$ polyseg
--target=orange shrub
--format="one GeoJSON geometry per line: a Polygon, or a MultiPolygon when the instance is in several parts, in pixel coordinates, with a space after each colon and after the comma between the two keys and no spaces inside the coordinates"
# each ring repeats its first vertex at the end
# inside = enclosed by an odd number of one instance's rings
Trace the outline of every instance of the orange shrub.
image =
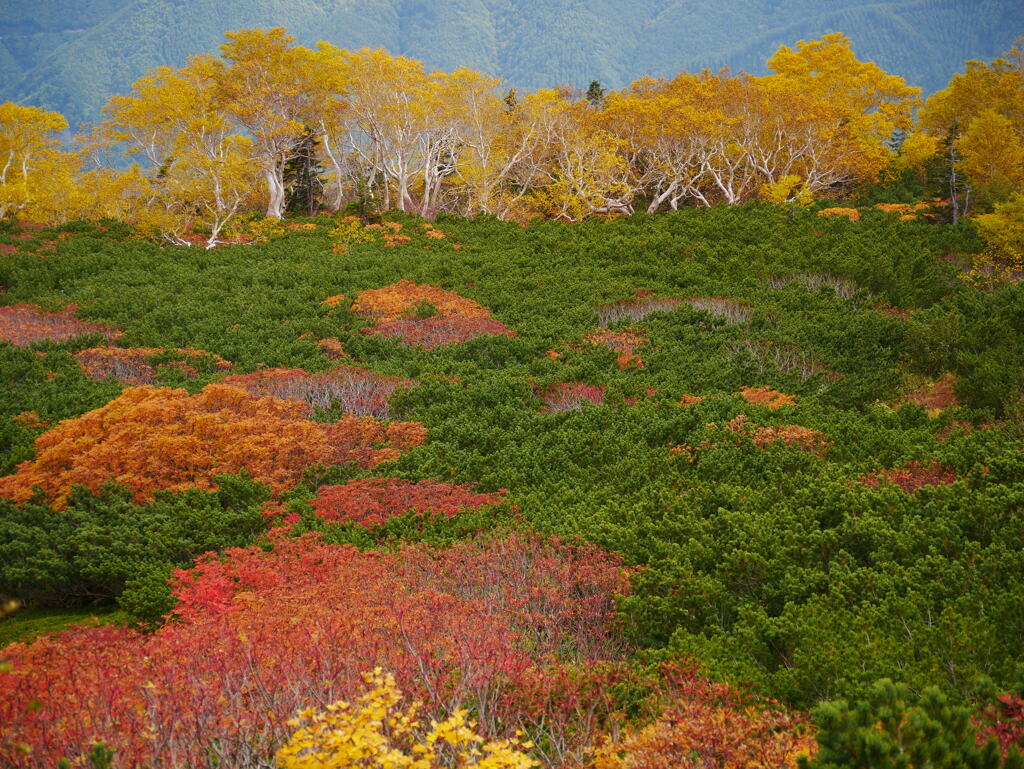
{"type": "Polygon", "coordinates": [[[112,341],[121,335],[120,329],[108,324],[86,322],[75,317],[76,308],[73,304],[58,312],[46,312],[27,304],[18,304],[0,308],[0,341],[6,341],[18,347],[25,347],[37,342],[45,340],[60,342],[88,334],[99,334],[112,341]]]}
{"type": "Polygon", "coordinates": [[[789,447],[796,448],[823,457],[832,443],[822,432],[799,425],[759,426],[749,422],[746,415],[740,414],[725,425],[726,429],[735,433],[749,436],[757,448],[765,448],[774,443],[781,442],[789,447]]]}
{"type": "Polygon", "coordinates": [[[145,386],[129,388],[105,406],[59,424],[35,440],[36,458],[20,464],[16,473],[0,479],[0,495],[22,503],[31,498],[37,486],[60,508],[64,506],[72,487],[78,484],[94,491],[109,480],[129,486],[138,501],[149,499],[156,490],[213,489],[215,476],[245,470],[278,493],[297,483],[310,465],[354,462],[366,469],[397,458],[402,452],[425,442],[427,430],[418,423],[382,423],[370,418],[346,417],[334,424],[319,424],[308,420],[311,408],[306,402],[254,397],[243,389],[216,383],[191,396],[186,390],[145,386]]]}
{"type": "Polygon", "coordinates": [[[643,368],[643,359],[634,352],[635,348],[647,344],[649,340],[641,330],[626,330],[614,331],[605,328],[601,328],[590,332],[583,337],[587,343],[603,346],[620,353],[617,360],[620,369],[624,369],[631,365],[643,368]]]}
{"type": "Polygon", "coordinates": [[[703,402],[704,400],[703,396],[698,396],[687,394],[683,394],[678,402],[678,405],[687,407],[689,406],[696,405],[703,402]]]}
{"type": "MultiPolygon", "coordinates": [[[[397,338],[409,346],[422,346],[428,349],[441,344],[460,343],[481,335],[516,336],[514,332],[499,321],[491,317],[488,309],[472,300],[434,285],[420,285],[405,279],[385,288],[362,291],[355,299],[351,308],[357,313],[376,320],[375,326],[363,332],[389,338],[397,338]]],[[[338,306],[343,297],[339,295],[324,300],[323,305],[338,306]]]]}
{"type": "Polygon", "coordinates": [[[840,216],[845,217],[854,222],[858,221],[861,217],[860,211],[854,208],[833,207],[831,208],[823,209],[818,212],[818,216],[840,216]]]}
{"type": "MultiPolygon", "coordinates": [[[[353,312],[382,321],[398,320],[406,317],[419,306],[426,304],[432,305],[436,309],[438,317],[490,317],[489,310],[476,302],[435,285],[417,284],[407,280],[401,280],[389,286],[360,292],[352,306],[353,312]]],[[[323,302],[334,304],[331,300],[337,298],[333,297],[323,302]]]]}
{"type": "Polygon", "coordinates": [[[796,404],[796,397],[782,393],[766,386],[756,388],[752,387],[742,386],[739,393],[748,403],[755,405],[763,405],[772,411],[782,407],[796,404]]]}
{"type": "Polygon", "coordinates": [[[317,346],[324,352],[325,356],[331,360],[340,360],[348,357],[348,353],[346,352],[342,343],[337,337],[333,337],[323,339],[317,342],[317,346]]]}

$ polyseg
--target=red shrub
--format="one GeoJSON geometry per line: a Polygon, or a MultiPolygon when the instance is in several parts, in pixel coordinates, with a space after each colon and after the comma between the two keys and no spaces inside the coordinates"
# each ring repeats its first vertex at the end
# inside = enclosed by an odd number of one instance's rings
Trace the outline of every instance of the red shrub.
{"type": "Polygon", "coordinates": [[[485,317],[467,316],[444,317],[436,316],[422,319],[402,319],[379,322],[375,327],[363,330],[367,333],[386,338],[398,338],[405,346],[420,346],[429,349],[439,345],[463,343],[473,338],[484,335],[513,337],[516,333],[496,319],[485,317]]]}
{"type": "MultiPolygon", "coordinates": [[[[77,757],[99,738],[115,749],[117,766],[269,766],[273,752],[291,730],[285,723],[302,707],[320,708],[363,690],[362,673],[379,665],[393,674],[403,690],[426,702],[427,716],[440,717],[459,707],[471,707],[481,731],[491,737],[521,728],[553,729],[554,723],[533,723],[536,705],[526,707],[522,692],[542,678],[571,668],[566,653],[579,662],[577,693],[601,687],[587,682],[608,677],[598,662],[618,657],[610,630],[615,595],[628,587],[615,558],[592,547],[575,548],[533,537],[460,543],[445,552],[410,546],[395,552],[360,552],[353,547],[325,545],[309,537],[276,539],[272,553],[258,548],[229,550],[223,559],[211,555],[175,575],[179,617],[148,636],[121,628],[78,628],[3,650],[11,669],[0,673],[0,764],[13,767],[53,766],[61,756],[77,757]]],[[[610,716],[599,699],[588,701],[567,691],[568,702],[551,702],[545,713],[571,740],[552,762],[565,760],[568,749],[580,753],[610,716]]]]}
{"type": "Polygon", "coordinates": [[[775,703],[754,701],[724,684],[709,681],[692,671],[668,670],[666,692],[666,710],[655,722],[643,729],[629,731],[619,740],[609,742],[598,751],[592,766],[596,769],[708,769],[712,767],[735,768],[794,769],[799,755],[814,755],[817,745],[809,719],[804,715],[783,710],[775,703]]]}
{"type": "Polygon", "coordinates": [[[934,380],[923,383],[906,394],[905,402],[921,406],[933,415],[937,415],[940,411],[950,408],[957,408],[960,404],[955,392],[957,377],[954,373],[947,372],[934,380]]]}
{"type": "Polygon", "coordinates": [[[345,484],[321,487],[316,498],[311,503],[317,515],[325,521],[351,521],[367,527],[380,525],[390,518],[410,512],[423,513],[430,512],[450,518],[463,511],[501,503],[503,492],[494,494],[476,493],[464,486],[426,480],[412,481],[396,478],[369,478],[351,481],[345,484]]]}
{"type": "Polygon", "coordinates": [[[254,395],[304,401],[312,406],[327,409],[337,402],[346,413],[358,415],[385,418],[389,415],[388,398],[400,387],[411,386],[412,382],[395,377],[382,376],[366,369],[350,366],[340,366],[322,373],[312,373],[299,369],[276,368],[263,370],[248,374],[227,376],[222,380],[224,384],[242,388],[254,395]]]}
{"type": "Polygon", "coordinates": [[[900,466],[867,474],[860,479],[863,484],[874,489],[884,483],[893,483],[906,493],[910,494],[925,486],[950,484],[957,480],[955,472],[934,461],[926,465],[914,460],[900,466]]]}
{"type": "Polygon", "coordinates": [[[71,305],[60,312],[46,312],[27,304],[18,304],[0,308],[0,341],[6,341],[18,347],[25,347],[36,342],[47,340],[60,342],[87,334],[101,334],[111,341],[120,336],[121,332],[111,325],[83,321],[75,317],[75,306],[71,305]]]}
{"type": "Polygon", "coordinates": [[[558,383],[539,392],[538,396],[546,405],[546,410],[557,412],[581,408],[585,401],[596,405],[603,402],[605,395],[604,387],[578,382],[570,382],[568,383],[558,383]]]}
{"type": "Polygon", "coordinates": [[[417,423],[385,423],[349,416],[334,424],[320,424],[307,420],[311,408],[306,403],[255,397],[239,388],[214,383],[192,396],[186,390],[145,386],[129,388],[105,406],[59,424],[35,440],[36,458],[20,464],[16,473],[0,479],[0,494],[21,503],[30,499],[37,486],[61,508],[74,484],[96,491],[106,481],[115,480],[131,488],[140,502],[157,490],[179,490],[191,487],[213,489],[215,475],[246,470],[277,493],[297,483],[310,465],[355,462],[366,469],[397,458],[403,452],[424,442],[427,430],[417,423]]]}
{"type": "Polygon", "coordinates": [[[92,379],[100,381],[113,378],[124,384],[152,384],[155,380],[156,371],[163,366],[184,369],[190,378],[198,375],[198,371],[186,363],[204,357],[209,357],[217,370],[228,370],[232,368],[231,363],[217,355],[192,348],[176,348],[171,351],[172,355],[185,359],[154,365],[148,360],[168,351],[164,348],[140,348],[94,347],[78,352],[74,356],[78,361],[85,375],[92,379]]]}

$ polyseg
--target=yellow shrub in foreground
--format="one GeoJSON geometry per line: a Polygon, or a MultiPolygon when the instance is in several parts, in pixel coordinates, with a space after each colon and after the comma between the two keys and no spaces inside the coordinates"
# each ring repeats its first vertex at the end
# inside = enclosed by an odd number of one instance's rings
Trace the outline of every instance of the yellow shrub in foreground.
{"type": "Polygon", "coordinates": [[[378,668],[363,676],[371,689],[352,703],[338,702],[319,712],[311,709],[300,712],[297,718],[288,723],[297,728],[290,739],[277,753],[278,765],[283,769],[341,769],[355,766],[377,769],[434,769],[438,767],[475,767],[479,769],[531,769],[539,765],[517,748],[531,748],[531,743],[519,743],[516,739],[487,741],[473,731],[465,710],[459,710],[442,722],[431,721],[428,728],[418,715],[422,705],[419,701],[402,708],[402,695],[392,676],[378,668]]]}

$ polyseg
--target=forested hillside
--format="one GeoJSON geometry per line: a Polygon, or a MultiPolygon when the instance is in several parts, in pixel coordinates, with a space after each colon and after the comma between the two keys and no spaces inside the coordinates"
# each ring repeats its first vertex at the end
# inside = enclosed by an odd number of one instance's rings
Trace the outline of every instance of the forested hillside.
{"type": "Polygon", "coordinates": [[[646,74],[668,75],[684,69],[727,66],[761,74],[766,57],[781,44],[840,30],[856,40],[858,54],[902,75],[928,93],[943,86],[960,61],[995,57],[1024,31],[1024,6],[1012,0],[893,0],[873,3],[866,0],[786,1],[639,0],[625,4],[607,0],[515,2],[503,0],[366,0],[362,2],[315,0],[283,4],[262,0],[193,0],[46,0],[34,3],[0,0],[0,101],[10,99],[64,112],[73,124],[96,119],[104,101],[156,65],[182,66],[189,55],[215,50],[225,28],[285,25],[307,46],[324,39],[340,47],[384,46],[393,53],[419,58],[432,68],[474,67],[504,79],[521,89],[565,83],[584,89],[593,78],[617,89],[646,74]]]}

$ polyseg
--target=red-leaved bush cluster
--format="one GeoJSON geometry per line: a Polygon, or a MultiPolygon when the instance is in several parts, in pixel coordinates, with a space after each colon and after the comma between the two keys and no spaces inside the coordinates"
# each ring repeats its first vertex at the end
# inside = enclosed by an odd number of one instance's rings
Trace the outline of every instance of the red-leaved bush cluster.
{"type": "Polygon", "coordinates": [[[130,388],[103,407],[63,422],[36,439],[36,458],[20,464],[15,474],[0,478],[0,495],[21,502],[29,500],[38,486],[60,509],[75,484],[96,491],[106,481],[116,481],[131,488],[139,502],[150,498],[155,490],[180,490],[191,487],[212,489],[215,475],[245,470],[278,493],[298,482],[308,466],[352,462],[369,469],[425,442],[426,430],[420,423],[380,422],[368,417],[347,416],[333,424],[321,424],[308,420],[312,408],[307,403],[255,396],[237,387],[213,383],[194,396],[185,390],[147,386],[130,388]]]}
{"type": "Polygon", "coordinates": [[[315,512],[322,520],[334,522],[350,521],[368,527],[382,524],[389,519],[407,513],[430,513],[450,518],[461,512],[501,503],[505,490],[493,494],[477,493],[465,486],[427,480],[413,481],[397,478],[367,478],[355,480],[339,485],[322,486],[311,503],[315,512]]]}
{"type": "Polygon", "coordinates": [[[903,465],[870,473],[860,478],[861,482],[868,487],[875,488],[885,484],[894,484],[908,494],[912,493],[923,487],[949,484],[958,480],[955,472],[935,461],[925,464],[917,460],[913,460],[903,465]]]}
{"type": "Polygon", "coordinates": [[[670,697],[664,712],[651,724],[640,730],[629,730],[616,740],[610,740],[598,751],[591,766],[597,769],[795,769],[799,755],[812,756],[818,751],[812,725],[805,714],[785,710],[770,702],[760,702],[742,694],[726,684],[709,681],[691,669],[666,666],[660,686],[670,697]]]}
{"type": "MultiPolygon", "coordinates": [[[[352,304],[352,310],[358,314],[375,320],[375,325],[363,331],[381,337],[398,339],[407,346],[421,346],[428,349],[439,345],[461,343],[480,335],[515,336],[515,332],[491,316],[487,308],[470,299],[435,285],[417,284],[407,280],[401,280],[387,287],[360,292],[352,304]]],[[[322,304],[333,307],[339,305],[344,297],[339,295],[327,298],[322,304]]]]}
{"type": "Polygon", "coordinates": [[[425,716],[439,719],[461,707],[471,709],[482,733],[492,737],[526,729],[549,766],[581,760],[583,751],[609,723],[616,708],[611,686],[630,675],[611,630],[615,595],[629,588],[620,563],[611,555],[589,546],[574,547],[534,536],[459,543],[440,551],[418,546],[379,552],[323,543],[310,534],[298,539],[275,535],[270,553],[259,547],[210,554],[173,577],[179,603],[173,619],[148,636],[122,627],[78,627],[2,651],[7,664],[0,674],[0,765],[14,767],[54,766],[61,757],[78,758],[98,739],[115,749],[115,767],[167,766],[251,768],[273,766],[272,754],[291,731],[286,722],[301,708],[320,708],[363,691],[363,673],[379,666],[392,673],[403,691],[426,702],[425,716]]]}
{"type": "Polygon", "coordinates": [[[289,400],[301,400],[315,407],[326,409],[337,403],[348,414],[386,418],[389,414],[388,398],[400,387],[413,385],[411,381],[377,374],[369,370],[352,366],[339,366],[324,372],[311,373],[301,369],[279,368],[266,369],[247,374],[227,376],[222,380],[223,384],[241,388],[254,395],[274,397],[289,400]]]}
{"type": "Polygon", "coordinates": [[[0,307],[0,341],[6,341],[18,347],[25,347],[37,342],[48,340],[60,342],[88,334],[99,334],[111,341],[122,335],[120,331],[112,325],[83,321],[75,316],[76,308],[73,304],[58,312],[46,312],[26,303],[0,307]]]}
{"type": "Polygon", "coordinates": [[[604,402],[605,392],[604,387],[578,382],[565,382],[552,385],[537,392],[538,397],[545,405],[544,409],[553,412],[558,412],[582,408],[584,401],[596,405],[604,402]]]}
{"type": "Polygon", "coordinates": [[[947,372],[935,379],[925,382],[911,390],[905,395],[904,402],[921,406],[932,415],[936,415],[945,409],[958,407],[960,404],[955,391],[958,377],[953,373],[947,372]]]}
{"type": "Polygon", "coordinates": [[[222,371],[229,370],[233,367],[230,362],[215,354],[193,348],[175,348],[170,351],[171,356],[181,359],[158,364],[151,363],[150,359],[168,352],[165,348],[123,348],[107,346],[89,348],[76,353],[75,357],[85,375],[94,380],[101,381],[111,378],[116,379],[121,383],[138,385],[155,383],[156,371],[163,367],[171,367],[181,369],[191,378],[197,376],[199,372],[188,362],[203,358],[207,358],[211,360],[215,369],[222,371]]]}
{"type": "Polygon", "coordinates": [[[496,319],[488,317],[447,317],[435,316],[416,319],[400,319],[380,322],[370,329],[363,329],[367,333],[380,337],[397,339],[407,346],[420,346],[427,349],[446,344],[460,344],[480,336],[516,336],[515,332],[496,319]]]}

